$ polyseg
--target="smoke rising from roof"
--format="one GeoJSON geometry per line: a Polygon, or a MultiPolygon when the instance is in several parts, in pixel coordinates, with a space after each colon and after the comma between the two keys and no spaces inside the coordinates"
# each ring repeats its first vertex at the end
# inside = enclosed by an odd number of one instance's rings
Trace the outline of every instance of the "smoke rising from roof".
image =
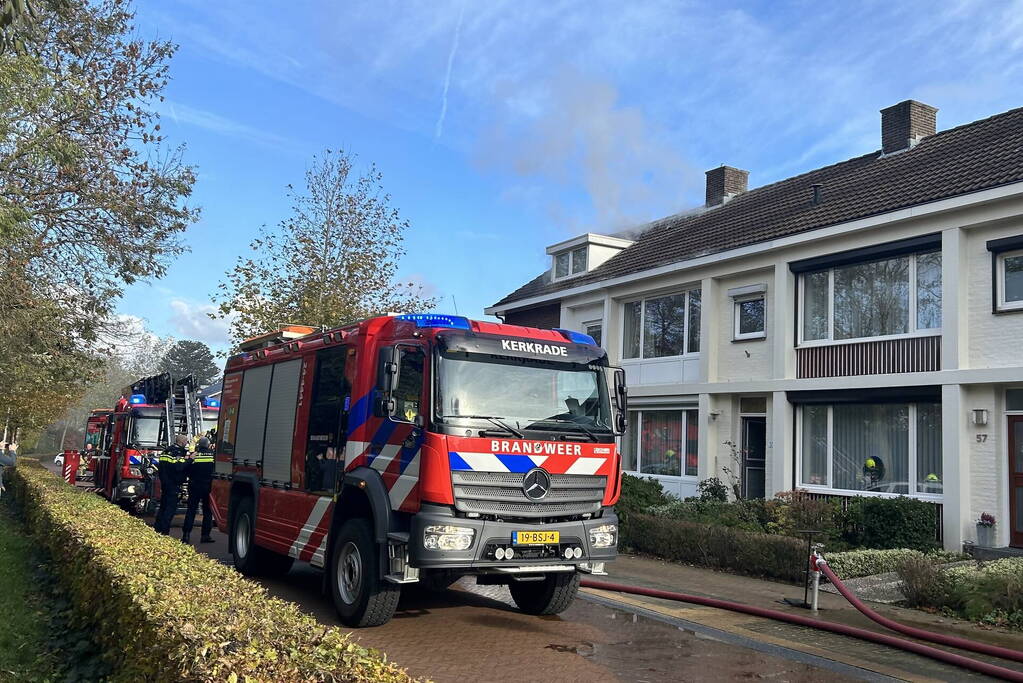
{"type": "MultiPolygon", "coordinates": [[[[692,192],[698,188],[702,175],[665,142],[657,127],[650,124],[640,109],[621,105],[616,88],[607,81],[586,76],[575,69],[563,68],[545,82],[537,84],[501,84],[495,94],[505,105],[489,131],[482,135],[475,155],[483,167],[511,174],[531,182],[580,188],[585,197],[574,204],[549,199],[546,207],[554,219],[571,232],[617,232],[678,211],[691,201],[692,192]]],[[[563,186],[539,194],[564,198],[563,186]]]]}

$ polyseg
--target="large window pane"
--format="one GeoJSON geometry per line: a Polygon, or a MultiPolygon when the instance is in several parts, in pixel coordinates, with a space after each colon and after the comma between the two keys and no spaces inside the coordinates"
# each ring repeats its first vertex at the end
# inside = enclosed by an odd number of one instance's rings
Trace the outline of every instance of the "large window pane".
{"type": "Polygon", "coordinates": [[[689,299],[688,326],[688,353],[697,353],[700,349],[700,326],[702,295],[701,290],[692,290],[688,293],[689,299]]]}
{"type": "Polygon", "coordinates": [[[736,303],[737,331],[737,335],[748,335],[765,332],[765,300],[762,298],[755,299],[740,301],[736,303]]]}
{"type": "Polygon", "coordinates": [[[801,483],[808,485],[827,485],[827,424],[828,406],[807,405],[802,408],[801,479],[801,483]]]}
{"type": "Polygon", "coordinates": [[[648,358],[682,355],[684,351],[685,329],[685,293],[646,300],[644,308],[644,324],[643,357],[648,358]]]}
{"type": "Polygon", "coordinates": [[[833,487],[840,489],[873,491],[893,493],[908,493],[908,429],[909,411],[907,405],[837,405],[833,407],[833,487]]]}
{"type": "Polygon", "coordinates": [[[569,275],[570,256],[568,252],[566,252],[555,255],[555,278],[561,278],[569,275]]]}
{"type": "Polygon", "coordinates": [[[587,247],[582,247],[572,251],[572,273],[574,274],[582,272],[587,269],[587,247]]]}
{"type": "Polygon", "coordinates": [[[806,274],[803,279],[803,340],[819,340],[828,338],[829,271],[806,274]]]}
{"type": "Polygon", "coordinates": [[[941,252],[917,255],[917,329],[937,329],[941,327],[941,289],[942,285],[941,272],[941,252]]]}
{"type": "Polygon", "coordinates": [[[907,256],[875,262],[855,264],[834,269],[834,339],[848,339],[907,333],[909,324],[909,260],[907,256]]]}
{"type": "Polygon", "coordinates": [[[639,358],[640,352],[641,310],[642,302],[637,301],[628,303],[623,306],[623,358],[639,358]]]}
{"type": "Polygon", "coordinates": [[[684,415],[683,411],[643,411],[640,432],[640,471],[645,474],[650,474],[680,476],[682,472],[682,456],[685,446],[683,438],[684,415]]]}
{"type": "Polygon", "coordinates": [[[917,432],[916,436],[917,444],[917,491],[921,493],[943,493],[941,427],[941,405],[936,403],[917,404],[917,432]]]}
{"type": "Polygon", "coordinates": [[[685,461],[685,474],[688,476],[697,476],[698,472],[698,410],[685,410],[686,420],[685,461]]]}
{"type": "Polygon", "coordinates": [[[1023,255],[1016,255],[1004,257],[1004,298],[1006,302],[1014,302],[1023,301],[1023,255]]]}

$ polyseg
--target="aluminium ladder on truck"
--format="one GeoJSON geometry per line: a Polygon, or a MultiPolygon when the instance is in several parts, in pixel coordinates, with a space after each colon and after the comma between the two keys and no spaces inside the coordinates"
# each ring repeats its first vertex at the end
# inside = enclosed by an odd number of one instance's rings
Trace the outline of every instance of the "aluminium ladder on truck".
{"type": "Polygon", "coordinates": [[[171,383],[172,390],[166,400],[166,420],[170,429],[169,434],[184,434],[190,440],[202,435],[202,415],[200,401],[197,395],[194,377],[189,375],[171,383]]]}

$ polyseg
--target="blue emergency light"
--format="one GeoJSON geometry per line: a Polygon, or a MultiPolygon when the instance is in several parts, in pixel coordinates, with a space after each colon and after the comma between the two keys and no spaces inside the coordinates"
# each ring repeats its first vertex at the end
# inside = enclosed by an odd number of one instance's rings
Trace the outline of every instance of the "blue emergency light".
{"type": "Polygon", "coordinates": [[[434,327],[440,327],[467,330],[471,330],[471,326],[469,321],[466,317],[438,314],[403,314],[395,317],[396,319],[404,321],[413,322],[416,326],[421,328],[434,327]]]}
{"type": "Polygon", "coordinates": [[[579,332],[562,328],[554,328],[554,331],[559,333],[571,342],[581,344],[586,344],[596,346],[596,341],[589,335],[579,332]]]}
{"type": "Polygon", "coordinates": [[[210,398],[206,397],[208,398],[204,398],[204,403],[206,407],[217,408],[220,406],[220,401],[214,398],[210,398]]]}
{"type": "Polygon", "coordinates": [[[133,405],[146,404],[146,399],[145,395],[141,394],[132,394],[129,399],[129,403],[133,405]]]}

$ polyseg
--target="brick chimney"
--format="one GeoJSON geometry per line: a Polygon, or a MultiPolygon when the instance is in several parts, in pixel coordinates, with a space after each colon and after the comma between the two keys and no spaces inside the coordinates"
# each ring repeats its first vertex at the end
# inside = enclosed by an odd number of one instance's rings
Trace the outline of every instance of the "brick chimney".
{"type": "Polygon", "coordinates": [[[882,152],[887,154],[910,149],[925,137],[936,134],[936,114],[939,109],[914,100],[907,100],[881,110],[882,152]]]}
{"type": "Polygon", "coordinates": [[[724,165],[706,172],[706,206],[710,207],[718,205],[731,198],[746,191],[749,172],[728,166],[724,165]]]}

